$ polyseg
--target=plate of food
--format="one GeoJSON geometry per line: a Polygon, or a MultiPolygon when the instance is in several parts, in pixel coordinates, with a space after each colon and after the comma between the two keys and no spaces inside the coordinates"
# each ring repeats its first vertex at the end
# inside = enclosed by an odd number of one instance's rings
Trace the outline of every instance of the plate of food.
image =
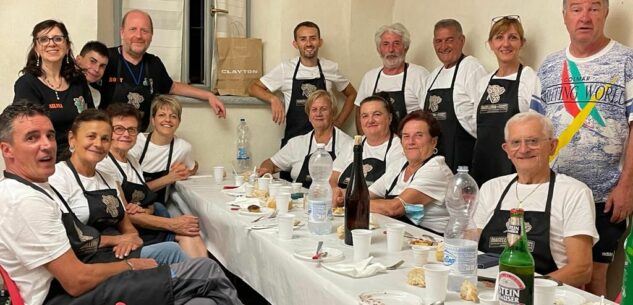
{"type": "Polygon", "coordinates": [[[586,299],[580,295],[576,293],[569,291],[561,289],[557,289],[556,294],[554,301],[554,305],[581,305],[586,303],[586,299]]]}
{"type": "Polygon", "coordinates": [[[411,239],[410,241],[409,239],[409,244],[411,247],[412,248],[435,248],[434,243],[434,241],[427,239],[411,239]]]}
{"type": "Polygon", "coordinates": [[[395,290],[385,290],[387,291],[371,292],[367,292],[359,294],[360,304],[363,305],[420,305],[424,304],[422,299],[418,296],[407,292],[395,290]]]}
{"type": "MultiPolygon", "coordinates": [[[[324,256],[321,256],[321,262],[334,262],[342,260],[344,256],[343,252],[339,249],[327,247],[323,247],[320,253],[328,253],[324,256]]],[[[305,248],[307,249],[302,249],[295,251],[294,256],[299,259],[308,261],[317,262],[318,260],[313,258],[315,254],[315,248],[305,248]]]]}
{"type": "Polygon", "coordinates": [[[271,209],[266,207],[262,207],[255,205],[251,205],[251,206],[239,210],[239,214],[249,216],[260,216],[270,214],[274,211],[271,209]]]}
{"type": "Polygon", "coordinates": [[[337,208],[333,208],[332,215],[335,217],[344,217],[345,213],[345,208],[343,207],[335,207],[337,208]]]}

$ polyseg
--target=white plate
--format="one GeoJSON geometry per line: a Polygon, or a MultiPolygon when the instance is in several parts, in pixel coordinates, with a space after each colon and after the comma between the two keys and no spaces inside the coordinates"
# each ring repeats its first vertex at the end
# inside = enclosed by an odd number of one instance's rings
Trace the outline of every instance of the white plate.
{"type": "Polygon", "coordinates": [[[245,192],[244,188],[235,188],[233,189],[225,189],[221,190],[221,192],[227,195],[235,197],[245,196],[245,192]]]}
{"type": "MultiPolygon", "coordinates": [[[[343,252],[339,249],[327,247],[323,247],[321,251],[324,252],[328,252],[327,256],[321,259],[322,262],[333,262],[343,260],[344,256],[343,252]]],[[[308,249],[302,249],[298,250],[293,254],[296,258],[308,261],[317,262],[317,260],[313,260],[312,258],[315,253],[316,249],[314,248],[310,248],[308,249]]]]}
{"type": "Polygon", "coordinates": [[[243,209],[239,210],[239,214],[245,215],[248,216],[260,216],[270,214],[274,211],[272,210],[274,209],[263,207],[261,209],[260,207],[260,212],[251,212],[245,209],[243,209]]]}
{"type": "Polygon", "coordinates": [[[554,304],[557,305],[580,305],[585,303],[586,299],[580,295],[566,290],[557,289],[554,304]]]}
{"type": "Polygon", "coordinates": [[[385,290],[387,291],[375,292],[370,292],[362,293],[359,295],[360,305],[365,305],[422,305],[423,301],[420,297],[407,292],[395,290],[385,290]]]}

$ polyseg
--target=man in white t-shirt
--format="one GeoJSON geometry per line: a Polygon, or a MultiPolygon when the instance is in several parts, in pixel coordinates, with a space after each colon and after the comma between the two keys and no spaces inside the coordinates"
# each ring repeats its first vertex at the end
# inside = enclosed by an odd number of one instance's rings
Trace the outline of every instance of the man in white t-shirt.
{"type": "Polygon", "coordinates": [[[259,80],[253,82],[249,88],[249,94],[271,104],[273,122],[279,124],[286,123],[282,147],[293,137],[305,134],[312,129],[304,109],[307,98],[313,92],[319,89],[326,90],[332,93],[334,89],[345,96],[345,102],[334,121],[334,125],[340,128],[348,118],[353,108],[353,102],[356,97],[356,91],[349,81],[339,71],[338,64],[332,61],[318,57],[318,52],[323,43],[318,25],[310,21],[305,21],[298,24],[294,30],[294,40],[292,44],[299,52],[299,56],[280,64],[270,71],[259,80]],[[283,95],[283,103],[274,92],[281,91],[283,95]]]}
{"type": "Polygon", "coordinates": [[[434,27],[433,47],[442,65],[434,69],[427,79],[421,94],[420,106],[423,110],[430,111],[440,123],[442,132],[438,146],[439,154],[445,156],[446,163],[454,173],[460,165],[471,165],[476,133],[476,119],[474,115],[474,101],[482,97],[475,94],[478,81],[485,75],[486,71],[476,58],[472,56],[463,55],[463,48],[466,40],[460,23],[453,19],[444,19],[437,22],[434,27]]]}
{"type": "Polygon", "coordinates": [[[76,56],[76,62],[82,71],[90,85],[89,86],[95,108],[98,108],[101,100],[101,93],[95,88],[91,84],[100,84],[109,60],[107,47],[102,43],[98,41],[88,41],[82,48],[79,55],[76,56]]]}
{"type": "Polygon", "coordinates": [[[392,124],[393,130],[397,129],[399,121],[409,113],[420,109],[421,94],[423,85],[429,74],[427,69],[421,66],[406,62],[406,56],[410,46],[410,34],[404,25],[397,23],[389,25],[383,25],[375,33],[375,42],[377,51],[384,65],[367,71],[361,81],[355,103],[356,130],[358,134],[363,134],[360,118],[360,102],[366,98],[380,92],[392,104],[393,112],[392,124]]]}
{"type": "Polygon", "coordinates": [[[566,175],[554,173],[549,167],[548,161],[558,142],[554,135],[551,121],[542,115],[534,112],[525,112],[514,115],[507,123],[504,132],[506,141],[502,146],[518,173],[495,178],[484,183],[480,191],[474,218],[475,223],[480,232],[479,250],[484,252],[501,253],[506,245],[506,228],[511,208],[524,208],[525,228],[537,272],[548,275],[569,285],[581,287],[591,280],[592,247],[599,239],[594,223],[595,212],[591,190],[583,183],[566,175]]]}

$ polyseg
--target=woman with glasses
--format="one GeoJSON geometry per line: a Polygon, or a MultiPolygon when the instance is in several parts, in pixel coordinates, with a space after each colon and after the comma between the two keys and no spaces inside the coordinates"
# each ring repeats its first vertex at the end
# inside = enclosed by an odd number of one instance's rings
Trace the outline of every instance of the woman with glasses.
{"type": "Polygon", "coordinates": [[[108,106],[107,111],[111,118],[113,127],[112,142],[108,156],[96,166],[99,171],[116,178],[121,184],[121,189],[127,201],[126,210],[132,223],[138,228],[140,236],[146,245],[167,241],[176,241],[187,255],[191,257],[207,257],[207,250],[200,236],[200,230],[197,217],[189,215],[184,215],[170,218],[168,214],[161,214],[158,210],[163,211],[167,210],[159,202],[155,202],[157,194],[148,187],[142,175],[141,167],[136,159],[127,153],[135,145],[141,120],[140,112],[133,105],[121,103],[116,103],[108,106]]]}
{"type": "Polygon", "coordinates": [[[58,147],[57,154],[58,161],[61,155],[66,153],[68,146],[67,132],[78,114],[88,108],[94,108],[93,102],[87,82],[84,76],[75,64],[68,31],[63,23],[55,20],[46,20],[36,24],[32,31],[32,44],[27,56],[26,66],[20,71],[21,75],[15,83],[14,88],[14,102],[25,100],[37,104],[45,105],[56,132],[56,139],[58,147]]]}
{"type": "Polygon", "coordinates": [[[518,15],[508,15],[493,18],[488,40],[488,45],[495,55],[498,63],[498,70],[480,79],[476,88],[477,92],[471,95],[482,97],[474,101],[475,109],[477,139],[475,143],[471,173],[480,186],[490,179],[515,172],[514,167],[501,147],[504,142],[503,130],[507,121],[515,114],[529,110],[529,102],[537,87],[538,78],[534,70],[522,64],[520,58],[520,52],[526,41],[523,28],[518,15]]]}

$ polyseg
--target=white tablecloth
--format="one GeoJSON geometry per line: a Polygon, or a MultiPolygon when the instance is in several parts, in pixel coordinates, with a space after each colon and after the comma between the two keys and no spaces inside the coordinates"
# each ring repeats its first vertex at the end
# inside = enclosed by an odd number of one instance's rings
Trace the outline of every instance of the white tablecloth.
{"type": "MultiPolygon", "coordinates": [[[[373,292],[387,290],[400,290],[424,297],[426,289],[407,285],[407,273],[412,269],[413,254],[406,246],[400,253],[386,253],[386,236],[383,232],[384,223],[397,221],[381,215],[373,215],[373,221],[380,227],[373,232],[370,254],[375,257],[374,261],[389,265],[403,258],[406,262],[397,270],[362,279],[354,279],[316,267],[315,263],[297,259],[292,255],[299,249],[316,248],[317,242],[323,239],[324,247],[337,248],[344,252],[346,258],[339,262],[352,262],[353,248],[346,245],[334,234],[320,236],[311,234],[307,228],[307,224],[294,232],[293,240],[281,240],[277,238],[276,228],[253,231],[247,229],[255,217],[242,215],[235,211],[226,203],[234,199],[220,192],[222,186],[214,183],[212,177],[205,176],[195,177],[176,183],[175,192],[172,196],[183,212],[198,215],[208,250],[229,270],[241,278],[273,304],[281,305],[338,304],[345,305],[358,304],[358,295],[363,292],[373,292]]],[[[600,300],[596,296],[565,285],[558,289],[581,295],[589,301],[600,300]]],[[[448,292],[446,304],[475,304],[460,299],[458,293],[448,292]]],[[[495,267],[485,270],[479,270],[479,275],[494,277],[497,271],[495,267]]],[[[296,209],[290,212],[297,215],[296,219],[306,222],[306,215],[302,209],[296,209]]],[[[407,226],[407,231],[417,236],[427,232],[412,226],[407,226]]],[[[333,223],[333,232],[343,221],[343,217],[335,217],[333,223]]],[[[430,254],[429,261],[434,262],[434,255],[430,254]]]]}

